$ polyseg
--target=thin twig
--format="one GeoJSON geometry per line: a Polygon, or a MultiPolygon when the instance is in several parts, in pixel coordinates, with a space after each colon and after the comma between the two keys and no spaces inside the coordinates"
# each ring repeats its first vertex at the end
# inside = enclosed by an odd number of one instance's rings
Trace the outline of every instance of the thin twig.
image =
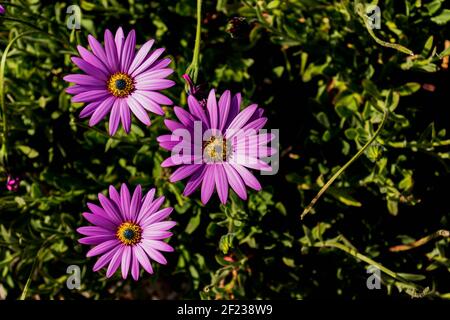
{"type": "Polygon", "coordinates": [[[186,72],[192,79],[194,83],[194,85],[197,81],[199,66],[199,55],[200,51],[201,33],[201,12],[202,0],[197,0],[197,22],[196,31],[195,44],[192,62],[191,63],[187,69],[186,72]]]}
{"type": "Polygon", "coordinates": [[[399,44],[395,44],[384,41],[377,37],[375,34],[367,16],[364,11],[364,5],[361,3],[356,3],[356,13],[363,19],[364,23],[365,26],[370,35],[375,41],[377,43],[381,45],[382,46],[391,48],[407,54],[413,56],[415,56],[414,55],[413,51],[399,44]]]}
{"type": "Polygon", "coordinates": [[[450,231],[446,230],[438,230],[432,234],[424,237],[420,239],[407,244],[401,245],[397,245],[389,248],[389,251],[394,252],[406,251],[412,249],[419,247],[423,245],[424,245],[430,241],[440,237],[446,238],[450,238],[450,231]]]}
{"type": "Polygon", "coordinates": [[[314,247],[321,247],[336,248],[347,253],[364,262],[372,266],[374,266],[387,275],[394,279],[415,290],[420,290],[422,291],[426,289],[421,286],[407,280],[395,272],[387,268],[381,264],[362,254],[355,249],[347,246],[343,244],[335,242],[326,241],[324,242],[318,242],[314,244],[314,247]]]}
{"type": "Polygon", "coordinates": [[[372,138],[357,152],[349,161],[336,172],[320,190],[307,207],[303,211],[300,218],[302,219],[309,213],[316,203],[320,198],[327,190],[333,183],[352,163],[359,158],[370,145],[374,142],[381,131],[387,119],[389,111],[387,107],[385,107],[382,121],[376,131],[372,138]]]}

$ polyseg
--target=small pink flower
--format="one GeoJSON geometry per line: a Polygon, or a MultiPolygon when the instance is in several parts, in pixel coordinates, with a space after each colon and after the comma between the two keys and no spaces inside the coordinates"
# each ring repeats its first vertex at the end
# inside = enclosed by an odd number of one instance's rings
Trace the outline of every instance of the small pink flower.
{"type": "Polygon", "coordinates": [[[8,175],[6,186],[6,187],[9,191],[16,192],[18,191],[20,183],[20,179],[17,177],[13,177],[12,175],[8,175]]]}

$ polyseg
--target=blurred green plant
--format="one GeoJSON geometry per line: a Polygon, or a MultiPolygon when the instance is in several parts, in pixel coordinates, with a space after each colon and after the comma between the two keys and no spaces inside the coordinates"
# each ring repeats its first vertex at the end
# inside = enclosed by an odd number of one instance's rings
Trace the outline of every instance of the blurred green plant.
{"type": "MultiPolygon", "coordinates": [[[[66,8],[74,3],[58,1],[14,0],[3,3],[7,13],[0,17],[0,100],[1,104],[0,269],[0,299],[65,299],[200,298],[207,299],[274,298],[297,299],[344,296],[348,298],[395,296],[407,297],[450,298],[448,249],[449,209],[448,203],[449,149],[448,125],[449,77],[448,65],[449,13],[441,0],[370,1],[381,8],[381,30],[367,28],[367,17],[356,8],[362,1],[289,0],[151,1],[77,1],[82,11],[81,30],[68,30],[66,8]],[[187,106],[182,76],[188,69],[195,80],[217,88],[243,92],[244,104],[254,102],[263,106],[270,120],[268,127],[281,129],[280,172],[275,176],[262,176],[263,192],[252,192],[245,203],[233,195],[226,207],[214,201],[204,208],[197,197],[182,197],[183,183],[170,184],[170,171],[159,166],[166,156],[154,139],[165,131],[162,118],[155,117],[150,128],[134,124],[131,133],[108,137],[106,127],[89,128],[78,116],[81,104],[71,104],[61,77],[73,71],[70,59],[79,44],[87,46],[87,34],[102,35],[105,28],[114,29],[119,26],[137,31],[138,44],[151,37],[171,55],[178,85],[166,92],[179,106],[187,106]],[[86,201],[95,201],[96,194],[124,182],[156,187],[175,208],[174,217],[179,223],[171,240],[177,251],[169,257],[169,264],[137,283],[92,272],[93,260],[85,258],[86,250],[78,244],[75,229],[80,225],[86,201]],[[374,291],[366,289],[367,265],[376,265],[382,272],[383,289],[374,291]],[[81,290],[70,290],[65,286],[67,266],[75,264],[81,266],[81,290]],[[15,194],[4,187],[8,173],[21,176],[20,188],[15,194]],[[323,187],[325,191],[302,221],[298,215],[323,187]],[[247,24],[239,36],[230,36],[229,20],[247,24]],[[357,154],[351,166],[341,166],[357,154]],[[427,237],[443,229],[443,235],[427,237]]],[[[167,108],[165,117],[172,118],[172,108],[167,108]]]]}

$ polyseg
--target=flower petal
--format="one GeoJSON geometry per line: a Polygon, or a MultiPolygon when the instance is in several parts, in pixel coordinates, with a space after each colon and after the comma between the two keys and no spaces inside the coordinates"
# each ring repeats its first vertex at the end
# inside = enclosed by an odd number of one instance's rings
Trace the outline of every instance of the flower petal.
{"type": "Polygon", "coordinates": [[[148,97],[150,93],[146,91],[137,90],[132,94],[133,98],[135,98],[143,108],[149,111],[159,115],[164,115],[164,110],[158,104],[148,97]]]}
{"type": "Polygon", "coordinates": [[[89,250],[86,256],[86,257],[90,257],[102,254],[111,250],[120,245],[120,241],[116,239],[112,240],[109,240],[102,243],[89,250]]]}
{"type": "Polygon", "coordinates": [[[103,194],[99,193],[98,196],[100,203],[104,209],[105,212],[111,220],[118,224],[122,223],[122,217],[121,215],[118,207],[106,197],[103,194]]]}
{"type": "Polygon", "coordinates": [[[83,92],[72,97],[71,101],[74,102],[92,102],[102,100],[112,95],[105,89],[97,90],[96,88],[95,90],[91,90],[84,92],[83,92]]]}
{"type": "Polygon", "coordinates": [[[169,207],[168,207],[149,215],[141,221],[141,223],[142,227],[146,227],[154,223],[159,222],[163,220],[169,216],[173,210],[173,208],[169,207]]]}
{"type": "Polygon", "coordinates": [[[70,74],[65,76],[64,75],[63,79],[68,82],[75,83],[79,85],[92,86],[100,86],[104,85],[104,82],[98,78],[90,75],[84,74],[70,74]]]}
{"type": "Polygon", "coordinates": [[[226,137],[227,139],[231,139],[247,122],[256,110],[258,105],[254,104],[249,106],[239,113],[230,124],[228,127],[229,133],[227,130],[226,137]]]}
{"type": "Polygon", "coordinates": [[[142,247],[142,244],[139,244],[132,249],[134,249],[134,253],[139,262],[142,266],[148,273],[153,274],[153,269],[151,265],[151,263],[147,255],[142,247]]]}
{"type": "Polygon", "coordinates": [[[139,222],[149,209],[153,202],[154,197],[155,193],[155,188],[152,188],[146,195],[144,198],[138,214],[136,220],[137,223],[140,223],[139,222]]]}
{"type": "Polygon", "coordinates": [[[155,213],[165,201],[165,197],[163,196],[161,196],[151,203],[146,209],[146,210],[141,212],[139,216],[139,220],[138,223],[140,223],[146,219],[147,219],[147,217],[155,213]]]}
{"type": "Polygon", "coordinates": [[[131,110],[136,117],[143,123],[148,126],[150,126],[151,122],[149,117],[147,113],[141,105],[133,96],[134,95],[131,95],[127,97],[127,102],[131,110]]]}
{"type": "Polygon", "coordinates": [[[214,190],[214,181],[215,169],[214,165],[206,165],[206,172],[202,182],[201,193],[201,200],[204,205],[208,202],[214,190]]]}
{"type": "Polygon", "coordinates": [[[109,63],[110,68],[113,72],[117,72],[119,70],[118,65],[119,60],[116,46],[115,41],[111,32],[109,29],[106,29],[104,35],[105,49],[108,65],[109,63]]]}
{"type": "Polygon", "coordinates": [[[233,166],[227,163],[224,163],[223,166],[227,176],[228,182],[231,187],[241,199],[246,200],[247,198],[247,194],[246,190],[245,185],[237,171],[233,168],[233,166]]]}
{"type": "Polygon", "coordinates": [[[133,195],[132,200],[131,198],[130,211],[131,221],[135,221],[140,210],[140,208],[142,197],[142,190],[141,185],[138,185],[135,189],[133,195]]]}
{"type": "Polygon", "coordinates": [[[218,127],[218,120],[219,122],[218,116],[219,118],[218,111],[217,102],[214,89],[212,89],[209,94],[207,101],[207,109],[209,114],[210,124],[210,128],[213,129],[217,129],[218,127]]]}
{"type": "Polygon", "coordinates": [[[243,166],[238,164],[232,164],[233,168],[237,171],[246,185],[258,191],[262,189],[261,185],[251,172],[243,166]]]}
{"type": "Polygon", "coordinates": [[[134,58],[134,55],[136,43],[136,37],[135,30],[131,30],[128,34],[124,44],[124,46],[122,50],[121,63],[121,71],[127,73],[129,73],[129,69],[132,62],[134,58]]]}
{"type": "Polygon", "coordinates": [[[80,55],[82,59],[99,69],[103,71],[106,75],[110,73],[107,66],[105,65],[106,61],[107,60],[101,60],[94,54],[89,51],[83,47],[78,45],[77,48],[80,55]]]}
{"type": "Polygon", "coordinates": [[[188,104],[190,112],[195,116],[202,121],[206,128],[210,128],[210,123],[203,108],[200,105],[198,101],[194,96],[190,95],[188,97],[188,104]]]}
{"type": "Polygon", "coordinates": [[[145,239],[145,242],[149,245],[154,249],[159,251],[168,252],[172,252],[175,250],[170,245],[165,242],[158,240],[149,240],[145,239]]]}
{"type": "Polygon", "coordinates": [[[96,101],[98,102],[94,102],[90,103],[84,107],[82,111],[80,112],[79,117],[82,118],[88,117],[92,115],[95,111],[97,107],[101,104],[101,101],[96,101]]]}
{"type": "Polygon", "coordinates": [[[161,222],[157,222],[150,225],[146,226],[146,230],[153,230],[166,231],[170,229],[176,225],[177,223],[174,221],[163,221],[161,222]]]}
{"type": "Polygon", "coordinates": [[[137,246],[134,246],[132,252],[132,266],[131,273],[134,280],[137,281],[139,278],[140,271],[138,258],[136,256],[136,250],[137,246]]]}
{"type": "Polygon", "coordinates": [[[215,170],[215,183],[217,192],[219,196],[219,198],[222,204],[224,204],[227,202],[228,194],[228,182],[227,177],[223,168],[222,164],[214,164],[215,170]]]}
{"type": "Polygon", "coordinates": [[[93,126],[97,124],[110,112],[113,105],[116,99],[115,97],[111,96],[107,98],[96,108],[96,109],[92,116],[91,117],[89,122],[89,126],[93,126]]]}
{"type": "Polygon", "coordinates": [[[121,263],[123,251],[124,251],[124,246],[119,246],[119,248],[116,252],[112,258],[110,263],[109,264],[106,275],[107,277],[108,278],[112,276],[116,271],[121,263]]]}
{"type": "Polygon", "coordinates": [[[194,192],[202,182],[206,172],[207,165],[203,165],[203,167],[194,173],[191,177],[187,183],[183,193],[184,196],[188,196],[194,192]]]}
{"type": "Polygon", "coordinates": [[[82,244],[91,245],[97,245],[106,241],[115,239],[115,235],[114,234],[110,234],[108,235],[102,235],[90,236],[82,238],[81,238],[77,241],[82,244]]]}
{"type": "Polygon", "coordinates": [[[238,93],[234,95],[231,101],[230,108],[226,123],[224,129],[224,130],[229,127],[230,124],[238,114],[240,110],[241,99],[241,95],[242,94],[238,93]]]}
{"type": "Polygon", "coordinates": [[[169,88],[175,85],[176,84],[174,81],[166,79],[154,79],[156,80],[151,80],[143,82],[137,82],[135,86],[136,90],[161,90],[169,88]]]}
{"type": "Polygon", "coordinates": [[[230,109],[231,101],[231,94],[229,90],[226,90],[222,95],[219,100],[218,106],[219,106],[220,123],[219,128],[220,131],[224,130],[227,122],[230,109]]]}
{"type": "Polygon", "coordinates": [[[122,125],[124,129],[127,134],[130,132],[131,126],[131,112],[129,107],[125,100],[126,99],[120,99],[120,113],[122,125]]]}
{"type": "Polygon", "coordinates": [[[126,184],[124,182],[121,186],[120,192],[121,206],[120,206],[123,219],[128,221],[131,220],[130,207],[130,195],[129,190],[126,184]]]}
{"type": "Polygon", "coordinates": [[[111,261],[111,260],[117,252],[122,246],[118,245],[100,257],[95,264],[93,268],[94,273],[102,268],[111,261]]]}
{"type": "Polygon", "coordinates": [[[122,278],[125,279],[127,278],[130,267],[131,262],[132,248],[129,246],[125,246],[123,250],[122,257],[121,266],[122,278]]]}
{"type": "Polygon", "coordinates": [[[147,239],[152,240],[157,240],[166,239],[172,236],[172,233],[168,231],[154,230],[147,230],[147,229],[143,231],[142,236],[147,239]]]}
{"type": "Polygon", "coordinates": [[[117,50],[117,54],[119,61],[120,61],[122,50],[122,49],[125,39],[124,33],[122,27],[119,27],[117,30],[114,38],[117,50]]]}
{"type": "Polygon", "coordinates": [[[194,126],[194,122],[195,120],[190,113],[189,113],[185,110],[179,107],[174,107],[174,110],[175,114],[182,124],[189,128],[194,126]]]}
{"type": "Polygon", "coordinates": [[[152,247],[152,242],[148,243],[152,240],[147,240],[143,239],[141,243],[141,246],[150,258],[155,261],[163,265],[167,264],[167,261],[163,255],[158,251],[152,247]]]}
{"type": "Polygon", "coordinates": [[[142,62],[143,62],[154,43],[154,39],[152,39],[148,41],[139,49],[132,63],[129,68],[128,72],[131,74],[135,71],[136,68],[140,66],[142,62]]]}
{"type": "Polygon", "coordinates": [[[131,72],[130,73],[132,77],[134,77],[147,70],[161,55],[165,50],[164,48],[159,48],[155,50],[152,53],[146,57],[144,61],[131,72]]]}
{"type": "Polygon", "coordinates": [[[108,59],[107,58],[106,53],[103,47],[98,41],[96,38],[91,35],[88,35],[88,41],[94,55],[101,61],[103,61],[105,66],[108,67],[109,72],[113,72],[113,70],[109,69],[109,66],[107,63],[108,59]]]}
{"type": "Polygon", "coordinates": [[[101,226],[107,229],[111,230],[115,230],[117,227],[117,225],[115,224],[110,220],[100,215],[93,214],[86,212],[82,214],[84,215],[83,216],[86,220],[94,225],[101,226]]]}
{"type": "Polygon", "coordinates": [[[120,100],[118,99],[117,98],[114,102],[110,115],[109,122],[109,135],[112,136],[116,133],[119,126],[120,120],[120,100]]]}
{"type": "Polygon", "coordinates": [[[193,174],[198,170],[202,168],[203,164],[193,164],[191,165],[185,165],[178,168],[170,177],[170,182],[176,182],[185,178],[193,174]]]}
{"type": "Polygon", "coordinates": [[[81,227],[78,227],[76,231],[81,234],[83,235],[90,236],[105,235],[109,235],[111,234],[111,230],[106,229],[101,226],[85,226],[81,227]]]}
{"type": "Polygon", "coordinates": [[[96,78],[102,81],[106,82],[108,78],[107,79],[108,75],[103,69],[98,68],[81,58],[75,57],[70,58],[73,62],[75,64],[83,71],[87,74],[96,78]]]}

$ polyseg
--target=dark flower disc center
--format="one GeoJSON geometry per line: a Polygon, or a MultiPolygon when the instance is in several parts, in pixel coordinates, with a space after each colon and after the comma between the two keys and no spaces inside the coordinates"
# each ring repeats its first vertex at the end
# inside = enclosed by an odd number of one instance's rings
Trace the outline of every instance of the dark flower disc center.
{"type": "Polygon", "coordinates": [[[130,229],[127,229],[123,231],[123,235],[125,239],[130,240],[134,239],[135,233],[134,231],[130,229]]]}
{"type": "Polygon", "coordinates": [[[140,242],[141,241],[142,231],[141,227],[135,223],[127,221],[127,222],[122,223],[117,229],[116,235],[117,239],[121,241],[124,245],[134,245],[140,242]]]}
{"type": "Polygon", "coordinates": [[[111,75],[107,82],[107,88],[110,93],[116,97],[121,98],[127,97],[129,95],[135,90],[134,84],[134,80],[130,76],[122,72],[118,72],[112,75],[111,75]]]}
{"type": "Polygon", "coordinates": [[[118,90],[123,90],[125,89],[127,85],[126,81],[122,79],[118,79],[117,81],[116,79],[115,85],[118,90]]]}

